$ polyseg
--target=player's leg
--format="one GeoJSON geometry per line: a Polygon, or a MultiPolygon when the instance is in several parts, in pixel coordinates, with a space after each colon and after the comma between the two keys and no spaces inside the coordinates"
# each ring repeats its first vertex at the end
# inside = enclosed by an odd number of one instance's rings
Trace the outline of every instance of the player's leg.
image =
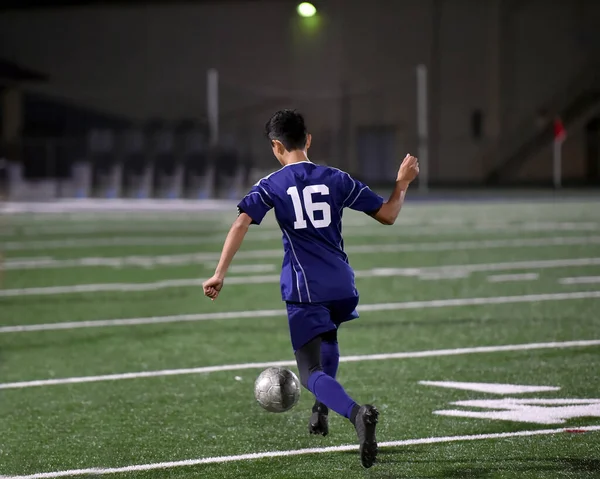
{"type": "Polygon", "coordinates": [[[378,412],[376,408],[370,405],[359,406],[346,392],[339,382],[324,372],[321,363],[320,355],[322,338],[319,336],[313,339],[296,351],[296,359],[302,385],[314,394],[318,402],[323,404],[339,414],[349,419],[356,429],[360,447],[360,457],[362,465],[367,468],[374,464],[377,454],[377,444],[375,431],[378,420],[378,412]]]}
{"type": "MultiPolygon", "coordinates": [[[[371,467],[375,461],[377,450],[377,444],[375,436],[375,429],[379,412],[371,405],[359,406],[346,392],[338,381],[324,372],[321,361],[321,355],[322,335],[338,328],[332,319],[332,311],[329,305],[294,303],[287,303],[289,329],[302,385],[314,394],[317,400],[328,408],[349,419],[355,427],[359,441],[361,462],[364,467],[371,467]]],[[[359,316],[355,311],[344,308],[345,313],[352,317],[340,315],[345,321],[359,316]]]]}
{"type": "Polygon", "coordinates": [[[337,328],[321,335],[322,340],[321,347],[321,359],[323,370],[324,372],[333,378],[336,378],[339,362],[339,348],[337,336],[337,328]]]}
{"type": "MultiPolygon", "coordinates": [[[[337,328],[321,335],[321,363],[323,372],[333,378],[336,378],[337,371],[339,363],[339,350],[337,338],[337,328]]],[[[312,413],[309,422],[309,432],[312,434],[319,434],[325,436],[328,434],[328,408],[322,403],[316,400],[312,408],[312,413]]]]}
{"type": "MultiPolygon", "coordinates": [[[[376,427],[378,420],[379,413],[375,407],[371,405],[364,405],[360,407],[354,422],[359,441],[361,462],[364,467],[371,467],[375,461],[378,450],[376,438],[376,427]]],[[[342,323],[357,319],[359,315],[356,309],[359,300],[358,296],[332,302],[329,306],[332,320],[338,329],[342,323]]],[[[339,365],[339,348],[336,343],[334,354],[337,354],[337,362],[339,365]]],[[[335,338],[337,344],[337,328],[335,338]]]]}
{"type": "Polygon", "coordinates": [[[322,335],[336,329],[336,325],[331,321],[331,312],[326,304],[304,303],[293,303],[288,302],[287,306],[289,327],[292,344],[296,357],[302,385],[313,393],[318,401],[349,419],[353,409],[358,410],[358,406],[345,392],[336,380],[323,371],[321,356],[322,335]]]}
{"type": "Polygon", "coordinates": [[[321,349],[322,339],[320,334],[298,349],[295,354],[302,385],[314,394],[318,402],[322,403],[339,414],[349,419],[353,422],[359,409],[358,404],[348,395],[344,389],[335,379],[324,372],[321,362],[321,349]]]}

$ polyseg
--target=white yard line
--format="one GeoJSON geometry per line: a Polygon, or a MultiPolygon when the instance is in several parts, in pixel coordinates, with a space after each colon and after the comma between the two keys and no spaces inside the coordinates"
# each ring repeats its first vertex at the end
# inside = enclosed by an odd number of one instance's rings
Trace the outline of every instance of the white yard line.
{"type": "MultiPolygon", "coordinates": [[[[181,237],[173,236],[157,237],[147,236],[132,236],[103,238],[75,239],[19,241],[9,241],[5,242],[0,246],[6,251],[18,251],[58,249],[90,248],[105,247],[142,246],[180,246],[213,243],[224,240],[224,234],[217,235],[213,234],[209,236],[198,234],[200,235],[180,236],[181,237]]],[[[280,237],[272,234],[255,239],[262,240],[269,238],[274,239],[280,237]]]]}
{"type": "MultiPolygon", "coordinates": [[[[228,227],[228,223],[215,218],[204,220],[200,216],[184,222],[180,220],[180,224],[173,222],[166,225],[162,222],[152,222],[148,224],[147,220],[137,221],[133,218],[129,221],[120,221],[120,225],[113,222],[85,224],[78,223],[29,226],[17,226],[11,225],[0,231],[0,237],[54,235],[58,236],[63,235],[68,236],[93,234],[108,235],[119,233],[138,235],[143,232],[152,233],[190,233],[205,234],[207,230],[214,231],[222,230],[228,227]]],[[[471,221],[463,219],[451,218],[449,219],[435,219],[424,221],[402,219],[398,224],[403,228],[395,231],[389,228],[378,229],[385,234],[411,234],[416,230],[417,234],[450,231],[458,232],[468,228],[481,232],[486,231],[508,230],[517,232],[538,231],[595,231],[600,229],[600,224],[590,221],[580,222],[541,222],[471,221]],[[411,229],[404,229],[408,225],[411,229]]],[[[364,220],[360,218],[345,218],[343,224],[346,231],[350,230],[354,227],[364,227],[373,224],[372,219],[364,220]]],[[[273,229],[277,227],[276,223],[267,223],[262,228],[273,229]]],[[[357,229],[355,234],[360,234],[361,230],[357,229]]]]}
{"type": "MultiPolygon", "coordinates": [[[[575,258],[571,259],[543,260],[534,260],[494,263],[481,263],[449,265],[436,267],[404,268],[376,268],[368,270],[364,273],[374,272],[372,273],[378,276],[416,276],[426,278],[431,274],[446,275],[465,273],[511,270],[530,269],[542,269],[581,266],[596,266],[600,265],[600,258],[575,258]]],[[[363,272],[358,271],[355,275],[359,276],[363,272]]]]}
{"type": "Polygon", "coordinates": [[[561,278],[558,280],[560,284],[568,285],[585,284],[595,284],[600,283],[600,276],[581,276],[577,277],[571,277],[561,278]]]}
{"type": "MultiPolygon", "coordinates": [[[[261,273],[272,272],[276,270],[277,266],[274,264],[234,264],[229,267],[229,272],[234,273],[261,273]]],[[[215,263],[209,263],[204,266],[209,269],[213,269],[218,265],[215,263]]]]}
{"type": "Polygon", "coordinates": [[[502,282],[525,281],[533,281],[539,279],[539,273],[523,273],[521,274],[510,274],[490,275],[486,278],[488,282],[497,283],[502,282]]]}
{"type": "Polygon", "coordinates": [[[73,215],[88,214],[114,215],[118,213],[122,214],[141,215],[149,213],[154,215],[163,214],[172,215],[184,213],[202,213],[206,214],[227,211],[235,211],[236,201],[211,199],[201,200],[177,199],[164,200],[160,199],[105,199],[87,198],[85,199],[64,199],[47,202],[4,202],[0,211],[9,214],[36,214],[45,215],[64,214],[73,215]]]}
{"type": "MultiPolygon", "coordinates": [[[[196,235],[180,236],[173,236],[184,231],[172,230],[171,235],[159,236],[139,236],[139,232],[129,236],[110,236],[110,233],[104,233],[104,238],[65,239],[45,240],[7,241],[2,244],[2,248],[9,251],[86,248],[136,246],[180,246],[202,244],[215,244],[223,242],[226,235],[226,231],[219,233],[212,229],[208,231],[196,231],[196,235]]],[[[464,230],[455,230],[423,228],[419,229],[413,228],[407,231],[395,231],[383,228],[373,230],[362,227],[345,228],[343,235],[347,238],[352,237],[371,236],[399,237],[424,235],[456,234],[460,233],[464,230]]],[[[245,238],[245,242],[259,242],[271,240],[279,240],[283,234],[279,229],[271,228],[264,228],[260,231],[254,231],[245,238]]]]}
{"type": "MultiPolygon", "coordinates": [[[[225,232],[211,235],[154,237],[150,236],[133,236],[100,238],[22,241],[8,241],[1,244],[1,248],[7,251],[19,251],[65,249],[108,247],[139,246],[178,246],[219,243],[225,240],[225,232]]],[[[600,244],[600,236],[574,237],[541,238],[525,238],[453,242],[444,242],[450,244],[462,243],[470,250],[474,244],[484,245],[483,247],[492,248],[522,246],[541,246],[585,244],[600,244]]],[[[362,228],[357,229],[355,233],[345,231],[345,237],[372,236],[387,236],[399,239],[408,234],[401,234],[392,230],[375,230],[362,228]]],[[[280,239],[282,234],[277,229],[249,234],[246,241],[255,242],[280,239]]],[[[459,233],[463,230],[451,231],[437,229],[433,231],[421,231],[411,230],[411,235],[459,233]]],[[[424,249],[418,249],[429,251],[425,243],[424,249]]]]}
{"type": "MultiPolygon", "coordinates": [[[[570,237],[481,240],[428,242],[398,244],[362,245],[350,246],[346,248],[346,253],[355,254],[402,253],[404,252],[431,251],[480,250],[503,248],[519,248],[553,246],[593,245],[600,244],[600,236],[570,237]]],[[[5,259],[4,270],[14,270],[56,268],[91,267],[144,267],[185,265],[219,260],[220,252],[195,253],[171,255],[110,257],[90,257],[67,259],[54,259],[50,257],[5,259]]],[[[235,257],[239,259],[256,259],[279,258],[283,255],[282,248],[277,249],[240,251],[235,257]]],[[[203,241],[197,240],[189,243],[186,237],[185,244],[198,244],[203,241]]],[[[154,241],[150,237],[144,241],[154,241]]]]}
{"type": "MultiPolygon", "coordinates": [[[[273,309],[230,312],[189,314],[165,316],[99,320],[7,326],[0,326],[0,333],[10,333],[77,329],[88,328],[171,323],[254,318],[281,317],[286,315],[285,310],[273,309]]],[[[378,311],[402,310],[432,308],[468,306],[555,301],[590,299],[600,298],[600,291],[586,291],[564,293],[490,297],[442,299],[393,303],[383,303],[360,305],[358,309],[360,313],[378,311]]]]}
{"type": "MultiPolygon", "coordinates": [[[[191,368],[151,371],[146,371],[94,376],[88,376],[4,383],[0,383],[0,389],[20,389],[33,387],[121,380],[154,377],[172,376],[253,369],[261,369],[273,366],[288,367],[295,366],[295,361],[284,360],[267,362],[233,364],[191,368]]],[[[586,340],[505,345],[421,351],[348,356],[340,357],[340,362],[355,362],[400,359],[406,359],[488,353],[514,351],[575,348],[583,347],[600,346],[600,339],[596,340],[586,340]]]]}
{"type": "MultiPolygon", "coordinates": [[[[459,278],[474,272],[499,271],[525,269],[539,269],[581,266],[595,266],[600,265],[600,258],[577,258],[571,259],[528,261],[499,263],[482,263],[458,265],[449,265],[440,267],[388,268],[376,268],[368,270],[360,270],[355,272],[356,278],[395,277],[421,277],[426,278],[433,273],[445,277],[454,275],[459,278]]],[[[0,298],[39,295],[51,295],[84,293],[154,291],[168,288],[201,286],[204,280],[196,278],[162,280],[155,282],[86,284],[59,286],[8,289],[0,290],[0,298]]],[[[268,284],[280,282],[279,274],[272,275],[234,276],[227,279],[226,285],[268,284]]]]}
{"type": "MultiPolygon", "coordinates": [[[[167,469],[196,466],[207,464],[216,464],[305,455],[335,453],[359,450],[357,445],[342,445],[319,448],[311,448],[292,450],[262,452],[228,456],[218,456],[195,459],[156,463],[134,465],[111,468],[96,468],[59,471],[17,476],[3,476],[7,479],[52,479],[66,477],[103,475],[167,469]]],[[[543,429],[498,433],[452,436],[421,438],[393,441],[381,442],[377,445],[382,448],[412,446],[483,440],[552,435],[568,433],[573,431],[582,432],[591,432],[600,431],[600,426],[583,426],[574,428],[543,429]]]]}

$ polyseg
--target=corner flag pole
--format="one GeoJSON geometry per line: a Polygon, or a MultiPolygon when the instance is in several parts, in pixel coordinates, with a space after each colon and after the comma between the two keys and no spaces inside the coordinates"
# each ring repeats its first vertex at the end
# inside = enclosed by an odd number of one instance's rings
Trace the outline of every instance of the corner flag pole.
{"type": "Polygon", "coordinates": [[[417,155],[420,163],[420,172],[418,185],[421,192],[425,192],[428,190],[429,176],[429,160],[428,156],[429,152],[428,123],[428,108],[427,67],[423,64],[419,64],[416,69],[417,83],[417,123],[418,145],[418,151],[417,155]]]}
{"type": "Polygon", "coordinates": [[[562,146],[566,138],[566,131],[560,118],[558,116],[554,121],[554,129],[553,152],[553,178],[554,188],[559,189],[562,185],[562,146]]]}

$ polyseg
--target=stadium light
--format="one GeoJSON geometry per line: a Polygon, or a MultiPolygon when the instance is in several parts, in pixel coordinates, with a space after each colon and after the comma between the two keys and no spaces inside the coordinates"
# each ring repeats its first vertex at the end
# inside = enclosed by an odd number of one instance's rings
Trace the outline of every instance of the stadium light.
{"type": "Polygon", "coordinates": [[[313,17],[316,13],[317,11],[315,6],[311,3],[307,2],[303,2],[298,5],[297,10],[298,14],[302,17],[307,18],[313,17]]]}

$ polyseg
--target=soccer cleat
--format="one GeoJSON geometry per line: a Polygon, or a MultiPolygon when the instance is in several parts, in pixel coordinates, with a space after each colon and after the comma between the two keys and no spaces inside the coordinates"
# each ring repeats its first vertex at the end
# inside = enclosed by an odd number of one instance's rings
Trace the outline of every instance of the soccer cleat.
{"type": "Polygon", "coordinates": [[[313,411],[309,420],[309,424],[308,428],[311,435],[319,435],[326,436],[328,433],[328,411],[327,407],[323,406],[313,407],[313,411]]]}
{"type": "Polygon", "coordinates": [[[379,411],[374,406],[370,405],[362,405],[356,415],[355,426],[360,446],[360,458],[362,466],[366,468],[370,468],[375,463],[378,450],[375,431],[378,420],[379,411]]]}

